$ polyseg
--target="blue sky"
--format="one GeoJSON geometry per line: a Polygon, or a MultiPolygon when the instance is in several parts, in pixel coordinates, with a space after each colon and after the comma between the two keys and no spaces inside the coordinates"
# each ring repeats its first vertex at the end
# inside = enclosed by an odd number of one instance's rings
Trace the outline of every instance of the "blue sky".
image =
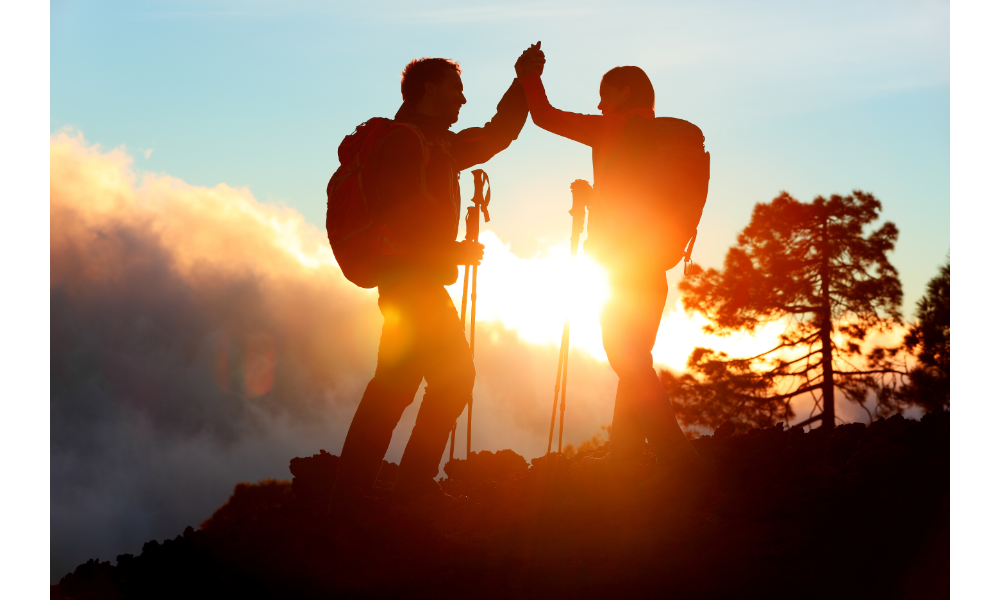
{"type": "MultiPolygon", "coordinates": [[[[337,165],[336,148],[341,138],[368,117],[393,115],[399,104],[399,71],[414,56],[447,56],[461,61],[468,100],[456,129],[487,121],[513,76],[513,62],[525,46],[540,39],[548,59],[544,78],[553,105],[571,111],[596,112],[598,82],[603,72],[616,65],[635,64],[647,70],[657,91],[657,114],[688,119],[703,128],[713,160],[712,182],[694,259],[706,266],[718,266],[738,231],[747,224],[753,206],[786,190],[801,200],[863,188],[884,201],[884,218],[895,222],[902,232],[892,259],[903,279],[907,316],[950,249],[949,142],[949,7],[947,2],[675,2],[657,3],[519,2],[474,5],[445,2],[404,3],[236,2],[57,2],[51,4],[50,131],[72,126],[103,147],[126,146],[139,169],[169,174],[195,185],[247,187],[260,201],[288,204],[321,228],[325,213],[325,184],[337,165]]],[[[569,182],[592,175],[587,148],[539,130],[528,122],[519,140],[485,166],[495,186],[491,227],[523,257],[568,237],[569,182]]],[[[469,178],[463,178],[463,197],[470,197],[469,178]]]]}

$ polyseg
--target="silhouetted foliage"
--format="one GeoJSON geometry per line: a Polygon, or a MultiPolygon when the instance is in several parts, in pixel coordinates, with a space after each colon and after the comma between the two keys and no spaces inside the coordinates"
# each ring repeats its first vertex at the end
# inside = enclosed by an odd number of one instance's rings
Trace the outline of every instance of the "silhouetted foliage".
{"type": "Polygon", "coordinates": [[[674,386],[675,410],[683,423],[712,427],[729,420],[745,425],[771,425],[778,419],[791,420],[790,399],[803,394],[812,394],[824,426],[834,426],[833,399],[835,387],[843,390],[849,399],[864,406],[872,372],[851,363],[862,356],[861,344],[870,332],[887,330],[900,321],[901,286],[896,270],[887,259],[899,232],[890,221],[867,233],[880,214],[881,204],[872,194],[857,191],[847,196],[833,195],[804,204],[784,192],[770,202],[756,205],[749,225],[738,235],[737,244],[729,249],[722,270],[704,270],[695,264],[680,286],[684,308],[704,313],[710,323],[703,329],[710,334],[752,333],[775,321],[788,324],[775,348],[754,357],[735,357],[699,348],[689,357],[689,374],[675,381],[665,374],[665,384],[674,386]]]}
{"type": "Polygon", "coordinates": [[[702,458],[701,470],[673,474],[659,487],[645,487],[656,470],[655,460],[643,464],[633,478],[587,476],[581,460],[603,455],[603,449],[568,458],[556,452],[530,463],[512,452],[482,453],[482,465],[503,463],[518,467],[477,473],[474,485],[445,479],[448,488],[467,487],[469,499],[439,510],[414,509],[394,502],[390,491],[378,489],[337,520],[307,510],[295,491],[323,488],[333,456],[324,453],[294,461],[298,485],[274,481],[238,485],[229,501],[197,530],[189,527],[173,540],[147,542],[139,556],[120,555],[116,564],[92,559],[52,587],[52,598],[245,598],[610,598],[625,597],[732,598],[901,598],[948,597],[949,413],[926,414],[920,421],[893,418],[817,430],[757,428],[736,436],[731,422],[692,443],[702,458]],[[872,506],[893,506],[892,514],[872,513],[872,506]]]}
{"type": "Polygon", "coordinates": [[[713,430],[729,424],[741,433],[755,427],[769,427],[782,420],[788,422],[793,416],[787,401],[775,400],[773,393],[773,377],[754,371],[754,361],[747,359],[731,359],[723,352],[697,347],[689,358],[686,372],[678,376],[666,370],[659,371],[659,378],[667,392],[679,422],[713,430]]]}
{"type": "Polygon", "coordinates": [[[909,382],[900,390],[900,400],[903,404],[920,407],[928,411],[948,409],[950,405],[950,260],[940,270],[939,274],[928,283],[926,293],[918,303],[917,322],[910,327],[904,341],[907,350],[917,355],[919,363],[916,369],[909,371],[909,382]]]}
{"type": "Polygon", "coordinates": [[[886,381],[872,382],[880,384],[878,412],[883,415],[895,413],[911,407],[918,407],[926,411],[948,410],[950,406],[950,259],[928,283],[925,294],[918,303],[916,321],[909,325],[902,344],[892,348],[877,348],[871,353],[870,364],[872,369],[891,371],[903,376],[886,381]],[[906,361],[908,356],[916,358],[916,366],[908,369],[906,361]]]}

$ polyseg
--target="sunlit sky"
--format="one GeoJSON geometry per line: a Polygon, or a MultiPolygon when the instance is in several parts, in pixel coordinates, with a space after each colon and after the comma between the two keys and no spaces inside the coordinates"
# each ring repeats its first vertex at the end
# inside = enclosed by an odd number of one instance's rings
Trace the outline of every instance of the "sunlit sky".
{"type": "MultiPolygon", "coordinates": [[[[647,70],[657,91],[657,114],[686,118],[703,128],[713,160],[712,181],[694,259],[705,266],[718,266],[757,202],[770,200],[784,188],[801,200],[860,188],[872,192],[885,203],[884,217],[899,225],[901,234],[893,259],[903,278],[907,316],[949,251],[949,22],[948,2],[589,2],[576,1],[479,4],[448,2],[53,2],[51,6],[51,131],[70,126],[104,147],[123,146],[137,157],[136,168],[173,175],[194,185],[247,187],[261,201],[287,204],[320,228],[325,220],[325,184],[337,165],[336,146],[355,125],[373,116],[391,116],[399,106],[399,71],[414,56],[446,56],[461,61],[468,100],[456,128],[483,124],[513,77],[513,63],[524,47],[540,39],[548,59],[544,79],[552,103],[569,111],[596,112],[599,76],[615,65],[636,64],[647,70]]],[[[540,130],[529,121],[516,143],[485,165],[495,187],[490,228],[520,257],[532,257],[569,237],[569,182],[592,176],[589,149],[540,130]]],[[[462,197],[472,197],[465,177],[462,197]]],[[[668,306],[678,298],[673,284],[668,306]]]]}

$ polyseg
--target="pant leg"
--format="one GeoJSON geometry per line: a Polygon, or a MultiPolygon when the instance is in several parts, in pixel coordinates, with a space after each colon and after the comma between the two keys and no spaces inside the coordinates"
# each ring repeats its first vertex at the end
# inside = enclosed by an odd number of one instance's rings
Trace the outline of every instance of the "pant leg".
{"type": "Polygon", "coordinates": [[[442,285],[426,292],[421,301],[422,319],[420,325],[418,347],[423,360],[423,373],[427,384],[415,424],[401,460],[397,476],[396,489],[402,493],[431,483],[438,473],[440,463],[451,429],[467,403],[471,402],[475,376],[472,354],[455,307],[442,285]]]}
{"type": "Polygon", "coordinates": [[[392,290],[384,293],[380,290],[379,304],[384,320],[375,375],[368,384],[348,431],[340,457],[336,487],[340,492],[355,487],[367,490],[373,486],[394,430],[403,412],[412,402],[423,376],[419,351],[419,307],[412,307],[404,290],[392,290]]]}
{"type": "Polygon", "coordinates": [[[627,458],[641,454],[644,439],[648,439],[653,450],[663,458],[689,450],[689,445],[678,425],[670,403],[654,369],[651,352],[654,345],[668,290],[665,273],[661,271],[637,272],[611,279],[612,295],[601,317],[604,344],[611,366],[620,377],[611,434],[612,447],[618,455],[627,458]]]}
{"type": "MultiPolygon", "coordinates": [[[[610,364],[619,377],[611,433],[611,448],[619,458],[636,458],[642,453],[645,436],[641,420],[641,385],[643,368],[645,361],[643,350],[648,344],[651,351],[652,344],[644,343],[649,334],[648,315],[651,309],[642,310],[641,301],[651,299],[635,292],[635,282],[620,276],[610,278],[611,295],[601,314],[602,337],[605,350],[610,364]]],[[[649,368],[653,369],[650,351],[649,356],[649,368]]]]}

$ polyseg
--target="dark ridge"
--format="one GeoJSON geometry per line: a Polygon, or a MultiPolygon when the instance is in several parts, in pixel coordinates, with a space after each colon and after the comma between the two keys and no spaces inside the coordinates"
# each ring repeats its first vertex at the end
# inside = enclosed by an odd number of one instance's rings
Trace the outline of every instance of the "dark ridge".
{"type": "Polygon", "coordinates": [[[900,417],[807,432],[778,426],[733,436],[730,428],[693,441],[703,460],[672,472],[660,485],[650,485],[655,466],[651,454],[632,478],[597,477],[574,467],[584,456],[551,455],[527,462],[510,450],[474,453],[469,461],[449,461],[442,487],[470,498],[454,507],[422,512],[391,502],[395,464],[384,462],[375,491],[348,516],[326,514],[327,498],[336,474],[337,457],[325,452],[290,461],[294,480],[237,484],[232,497],[196,530],[190,527],[173,540],[147,542],[139,556],[120,555],[116,564],[89,560],[52,587],[51,598],[393,598],[397,597],[530,598],[664,597],[685,598],[947,598],[949,593],[949,414],[944,412],[913,421],[900,417]]]}

